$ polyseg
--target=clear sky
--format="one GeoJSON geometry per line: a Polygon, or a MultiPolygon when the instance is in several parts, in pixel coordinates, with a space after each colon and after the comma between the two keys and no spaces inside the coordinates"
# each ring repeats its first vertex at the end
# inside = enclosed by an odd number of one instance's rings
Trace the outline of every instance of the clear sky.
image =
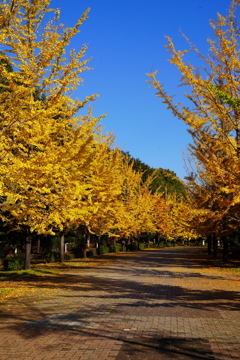
{"type": "MultiPolygon", "coordinates": [[[[206,53],[208,46],[206,39],[212,36],[212,30],[209,24],[210,19],[216,20],[218,12],[225,16],[231,0],[59,0],[52,0],[51,7],[61,9],[61,19],[67,27],[74,25],[84,10],[91,8],[88,20],[81,26],[81,32],[72,43],[72,47],[78,50],[83,43],[88,45],[87,55],[92,58],[90,64],[94,69],[83,74],[85,84],[76,92],[79,98],[96,93],[100,95],[97,101],[92,103],[94,116],[108,114],[102,122],[105,131],[112,131],[116,137],[115,145],[152,167],[172,170],[181,178],[185,177],[183,150],[187,156],[187,146],[191,139],[183,122],[173,116],[160,99],[155,96],[155,90],[150,88],[146,82],[148,78],[146,74],[159,69],[158,78],[170,95],[182,93],[183,88],[177,86],[180,76],[176,68],[168,62],[170,56],[164,47],[166,43],[165,35],[170,36],[178,49],[184,50],[188,46],[180,34],[181,31],[186,34],[202,53],[206,53]]],[[[183,101],[183,97],[179,95],[176,100],[183,101]]],[[[198,59],[193,59],[194,64],[198,64],[198,59]]]]}

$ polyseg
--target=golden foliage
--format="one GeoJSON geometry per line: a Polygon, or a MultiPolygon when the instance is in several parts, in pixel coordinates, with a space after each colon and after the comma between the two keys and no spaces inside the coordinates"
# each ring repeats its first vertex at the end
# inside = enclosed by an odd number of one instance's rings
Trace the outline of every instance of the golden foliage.
{"type": "Polygon", "coordinates": [[[1,147],[1,194],[6,200],[1,204],[2,218],[6,221],[12,218],[16,219],[19,225],[26,222],[27,216],[31,216],[31,231],[37,231],[41,233],[52,233],[55,229],[60,230],[79,215],[76,205],[76,199],[80,199],[86,194],[87,186],[85,181],[91,161],[91,157],[95,150],[95,145],[102,137],[97,124],[101,118],[93,118],[90,109],[86,116],[79,115],[79,111],[90,101],[95,99],[96,95],[89,96],[82,100],[74,99],[71,93],[83,82],[82,72],[88,69],[87,65],[90,60],[85,58],[86,46],[82,47],[78,53],[72,50],[67,54],[67,49],[71,38],[79,32],[79,28],[86,18],[89,10],[84,13],[73,28],[64,28],[59,21],[59,11],[48,9],[49,1],[37,0],[33,2],[25,1],[0,3],[0,37],[2,48],[0,55],[0,77],[3,81],[0,93],[0,105],[1,121],[0,125],[1,147]],[[54,18],[46,23],[45,19],[51,12],[54,18]],[[11,65],[13,71],[9,71],[6,64],[11,65]],[[44,31],[39,31],[44,25],[44,31]]]}
{"type": "MultiPolygon", "coordinates": [[[[176,116],[188,125],[188,131],[192,135],[193,143],[189,145],[189,151],[194,163],[197,177],[188,177],[188,187],[190,198],[193,202],[193,208],[204,211],[206,234],[211,227],[221,229],[226,233],[226,224],[231,231],[237,231],[239,221],[240,163],[240,134],[239,107],[233,105],[239,102],[239,74],[240,70],[239,47],[239,30],[236,24],[236,10],[239,3],[233,0],[227,17],[218,14],[218,21],[211,21],[210,24],[214,32],[214,39],[209,39],[209,55],[205,56],[184,36],[190,46],[189,50],[180,51],[175,49],[173,41],[168,37],[167,49],[171,55],[170,62],[178,68],[182,76],[179,85],[187,87],[186,102],[189,106],[174,103],[173,98],[166,93],[163,87],[156,78],[156,72],[149,74],[151,86],[157,90],[157,94],[172,112],[176,116]],[[183,59],[189,51],[193,51],[203,62],[202,68],[195,67],[183,59]],[[228,95],[223,99],[222,92],[228,95]]],[[[196,219],[199,213],[197,211],[196,219]]]]}

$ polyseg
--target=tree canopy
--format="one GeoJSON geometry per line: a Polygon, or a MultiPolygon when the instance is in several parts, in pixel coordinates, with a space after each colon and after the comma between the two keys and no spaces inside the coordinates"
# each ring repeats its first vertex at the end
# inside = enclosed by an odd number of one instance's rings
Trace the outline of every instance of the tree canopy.
{"type": "Polygon", "coordinates": [[[153,179],[151,183],[150,188],[152,192],[156,192],[157,190],[162,193],[165,198],[169,194],[176,194],[180,198],[185,198],[186,196],[185,188],[183,183],[177,176],[173,171],[166,169],[159,168],[157,169],[153,168],[148,165],[144,163],[139,159],[134,158],[127,152],[123,152],[124,156],[125,156],[129,159],[128,161],[133,164],[133,169],[142,173],[142,182],[146,181],[149,177],[149,176],[153,176],[153,179]]]}
{"type": "Polygon", "coordinates": [[[213,233],[224,242],[224,260],[227,256],[228,236],[239,230],[240,202],[239,192],[240,181],[240,145],[239,100],[239,73],[240,69],[239,48],[239,30],[237,16],[238,1],[233,0],[227,16],[218,15],[217,21],[209,21],[214,33],[214,38],[208,40],[209,46],[209,53],[205,56],[185,37],[190,46],[189,50],[177,50],[171,38],[167,37],[168,42],[167,49],[172,56],[170,62],[177,67],[182,75],[180,84],[187,89],[185,93],[187,106],[182,106],[174,103],[173,97],[168,95],[156,77],[156,72],[149,75],[151,85],[157,90],[157,94],[172,112],[176,116],[188,125],[188,130],[192,137],[193,142],[189,146],[189,150],[195,170],[195,174],[191,174],[187,177],[188,183],[188,194],[198,212],[199,217],[196,213],[196,226],[200,229],[205,230],[205,235],[213,233]],[[192,50],[202,62],[202,68],[195,66],[184,60],[184,56],[192,50]]]}
{"type": "MultiPolygon", "coordinates": [[[[63,251],[64,237],[70,230],[82,231],[85,235],[92,233],[99,240],[103,235],[139,239],[142,234],[156,234],[171,240],[183,234],[187,237],[196,235],[188,221],[191,217],[191,205],[183,183],[173,171],[153,168],[113,147],[114,137],[110,134],[104,134],[101,125],[102,116],[94,117],[90,103],[98,97],[94,94],[77,99],[74,92],[83,82],[82,74],[89,69],[90,59],[86,58],[86,45],[77,50],[71,49],[71,39],[80,32],[80,28],[88,16],[89,8],[81,15],[75,26],[67,29],[60,21],[60,11],[49,8],[50,0],[19,1],[7,0],[0,4],[0,169],[0,194],[1,198],[0,211],[1,223],[7,228],[25,233],[25,269],[30,268],[30,259],[32,235],[57,235],[61,237],[61,255],[63,251]],[[87,106],[88,111],[81,112],[87,106]]],[[[208,91],[213,97],[213,92],[208,86],[208,91]]],[[[203,133],[199,132],[198,143],[203,133]]]]}

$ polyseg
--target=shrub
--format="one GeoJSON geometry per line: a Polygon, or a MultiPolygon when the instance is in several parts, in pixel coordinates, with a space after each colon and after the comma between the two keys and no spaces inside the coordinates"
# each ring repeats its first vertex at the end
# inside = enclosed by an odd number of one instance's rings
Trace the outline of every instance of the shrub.
{"type": "Polygon", "coordinates": [[[17,254],[11,257],[7,257],[7,258],[3,260],[3,269],[7,271],[12,271],[23,270],[25,266],[25,256],[22,254],[17,254]]]}
{"type": "Polygon", "coordinates": [[[101,254],[105,254],[110,252],[110,249],[107,245],[103,244],[101,245],[100,246],[100,252],[101,254]]]}
{"type": "Polygon", "coordinates": [[[240,258],[240,246],[239,244],[235,244],[230,247],[230,248],[232,252],[232,256],[238,258],[240,258]]]}
{"type": "Polygon", "coordinates": [[[117,253],[121,251],[122,251],[122,244],[118,243],[116,245],[116,251],[117,253]]]}
{"type": "Polygon", "coordinates": [[[67,252],[70,252],[74,249],[79,246],[78,243],[76,243],[70,242],[72,243],[65,241],[65,246],[67,242],[67,252]]]}
{"type": "Polygon", "coordinates": [[[48,263],[55,262],[59,262],[60,258],[59,256],[59,252],[55,251],[50,251],[46,253],[45,256],[46,260],[48,263]]]}
{"type": "Polygon", "coordinates": [[[97,249],[95,248],[90,248],[87,252],[87,257],[90,257],[98,255],[97,254],[97,249]]]}
{"type": "Polygon", "coordinates": [[[71,253],[68,252],[64,254],[64,260],[69,261],[73,259],[74,259],[74,255],[75,254],[71,253]]]}
{"type": "Polygon", "coordinates": [[[75,244],[79,242],[79,238],[74,236],[67,236],[66,238],[65,236],[65,241],[66,243],[75,244]]]}
{"type": "Polygon", "coordinates": [[[56,252],[60,247],[60,238],[51,236],[47,236],[42,238],[41,243],[43,247],[43,250],[46,254],[54,251],[56,252]]]}
{"type": "Polygon", "coordinates": [[[145,248],[145,243],[140,243],[139,246],[139,250],[144,250],[145,248]]]}
{"type": "MultiPolygon", "coordinates": [[[[73,258],[83,258],[83,249],[79,246],[76,247],[71,250],[71,254],[73,255],[73,258]]],[[[97,254],[97,249],[95,248],[88,248],[86,252],[87,257],[89,257],[96,256],[97,254]]]]}
{"type": "Polygon", "coordinates": [[[117,243],[115,247],[113,244],[111,244],[109,245],[109,249],[111,253],[117,253],[121,251],[122,251],[122,245],[118,243],[117,243]]]}
{"type": "Polygon", "coordinates": [[[138,250],[138,244],[135,242],[131,243],[127,245],[127,250],[131,251],[135,251],[138,250]]]}
{"type": "Polygon", "coordinates": [[[72,250],[71,250],[75,258],[79,258],[83,257],[83,252],[80,246],[76,246],[78,247],[72,248],[72,250]]]}
{"type": "Polygon", "coordinates": [[[154,248],[158,247],[158,244],[151,241],[148,243],[149,248],[154,248]]]}

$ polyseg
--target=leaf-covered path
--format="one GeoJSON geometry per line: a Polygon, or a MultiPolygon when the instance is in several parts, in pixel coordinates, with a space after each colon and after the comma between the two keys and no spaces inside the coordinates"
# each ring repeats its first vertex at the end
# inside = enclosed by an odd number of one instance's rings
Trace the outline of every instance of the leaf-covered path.
{"type": "Polygon", "coordinates": [[[36,283],[19,297],[9,296],[7,301],[1,302],[0,325],[0,359],[39,360],[54,359],[77,360],[156,360],[231,359],[240,359],[240,314],[239,309],[240,275],[211,269],[204,266],[200,258],[195,256],[196,248],[173,248],[120,255],[97,266],[90,266],[75,270],[71,270],[64,274],[53,276],[50,280],[36,283]]]}

